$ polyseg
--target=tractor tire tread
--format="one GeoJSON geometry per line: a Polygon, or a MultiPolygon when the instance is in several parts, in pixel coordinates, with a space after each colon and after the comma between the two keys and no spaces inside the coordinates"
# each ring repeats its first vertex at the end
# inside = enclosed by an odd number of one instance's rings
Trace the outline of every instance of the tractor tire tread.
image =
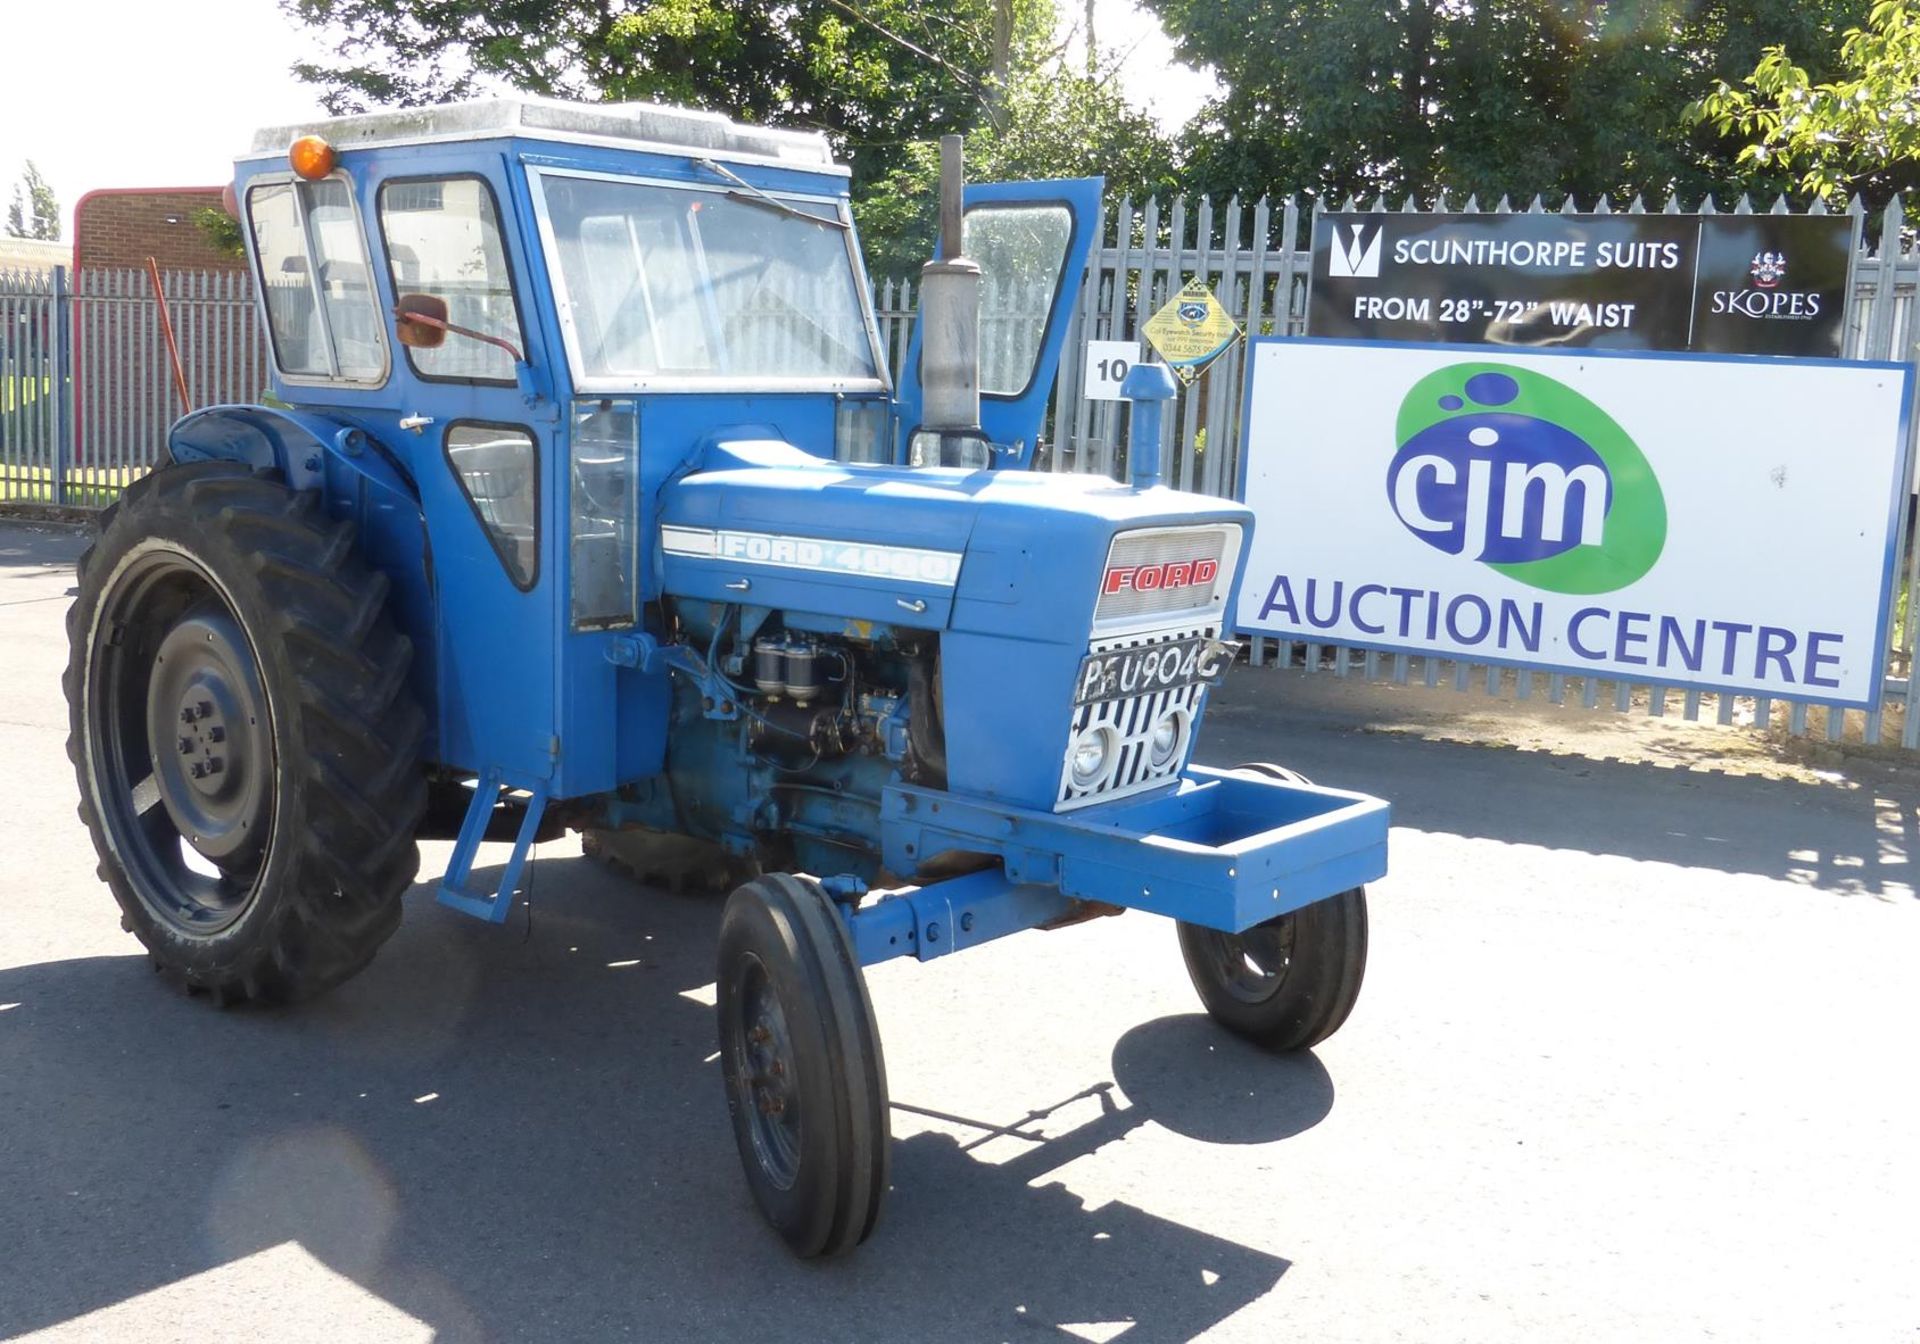
{"type": "Polygon", "coordinates": [[[724,895],[760,875],[753,861],[730,854],[716,843],[684,835],[640,829],[612,830],[588,829],[581,832],[582,854],[605,868],[639,884],[691,897],[724,895]]]}
{"type": "Polygon", "coordinates": [[[68,753],[82,779],[80,812],[98,852],[107,884],[164,975],[189,993],[208,992],[222,1005],[305,1000],[362,970],[398,926],[403,895],[418,874],[419,858],[413,836],[427,796],[420,760],[426,722],[406,683],[413,647],[386,615],[387,578],[365,565],[354,548],[352,525],[326,521],[314,494],[290,492],[278,476],[229,462],[209,461],[156,469],[100,514],[94,541],[78,563],[79,596],[68,613],[70,659],[63,680],[71,711],[68,753]],[[86,616],[102,597],[100,564],[160,527],[192,534],[229,589],[256,647],[274,706],[278,777],[275,835],[266,858],[269,885],[234,926],[253,925],[219,958],[201,958],[149,915],[109,840],[86,783],[84,680],[89,651],[86,616]],[[335,657],[306,656],[323,646],[335,657]]]}
{"type": "Polygon", "coordinates": [[[819,882],[792,874],[766,874],[739,888],[728,901],[721,920],[722,1035],[724,1051],[733,959],[747,950],[781,948],[780,958],[789,959],[795,999],[783,1004],[799,1061],[807,1113],[828,1116],[828,1123],[814,1129],[793,1191],[778,1194],[764,1185],[737,1106],[731,1060],[725,1066],[737,1140],[756,1200],[793,1251],[804,1258],[842,1256],[867,1239],[875,1226],[889,1182],[891,1148],[886,1074],[880,1038],[848,926],[819,882]]]}

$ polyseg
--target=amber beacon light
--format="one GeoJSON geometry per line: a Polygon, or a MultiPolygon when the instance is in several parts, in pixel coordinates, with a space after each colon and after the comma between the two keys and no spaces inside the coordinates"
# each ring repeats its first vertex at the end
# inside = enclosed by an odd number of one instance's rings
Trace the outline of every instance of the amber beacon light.
{"type": "Polygon", "coordinates": [[[305,135],[295,139],[289,148],[288,158],[293,171],[301,178],[312,181],[324,178],[333,171],[337,163],[337,153],[326,140],[316,135],[305,135]]]}

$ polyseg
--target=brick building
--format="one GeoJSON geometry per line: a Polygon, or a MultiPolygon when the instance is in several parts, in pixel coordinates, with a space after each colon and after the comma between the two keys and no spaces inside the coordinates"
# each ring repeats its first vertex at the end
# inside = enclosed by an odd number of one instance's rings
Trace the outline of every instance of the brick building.
{"type": "Polygon", "coordinates": [[[173,188],[116,188],[95,190],[83,195],[75,206],[73,264],[76,271],[92,269],[144,269],[150,256],[156,259],[162,271],[244,271],[245,262],[216,250],[192,218],[200,209],[221,207],[221,186],[173,188]]]}

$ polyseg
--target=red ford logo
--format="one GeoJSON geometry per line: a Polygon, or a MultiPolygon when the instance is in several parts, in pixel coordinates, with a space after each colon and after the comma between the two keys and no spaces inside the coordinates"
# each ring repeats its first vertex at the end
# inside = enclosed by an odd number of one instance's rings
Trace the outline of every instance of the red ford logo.
{"type": "Polygon", "coordinates": [[[1107,595],[1129,590],[1143,592],[1211,585],[1218,576],[1219,564],[1215,559],[1199,559],[1140,566],[1124,565],[1109,567],[1106,572],[1102,592],[1107,595]]]}

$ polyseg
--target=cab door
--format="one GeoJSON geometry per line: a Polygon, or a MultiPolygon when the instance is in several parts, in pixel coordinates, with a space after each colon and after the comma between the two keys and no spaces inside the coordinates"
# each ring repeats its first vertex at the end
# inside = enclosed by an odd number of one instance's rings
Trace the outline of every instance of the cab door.
{"type": "MultiPolygon", "coordinates": [[[[1104,180],[1097,178],[969,185],[964,192],[963,254],[981,267],[980,342],[981,428],[992,442],[1009,451],[1002,465],[1028,467],[1043,429],[1059,363],[1096,237],[1104,180]]],[[[920,422],[923,401],[920,381],[921,331],[917,321],[899,381],[897,450],[902,456],[920,422]]]]}
{"type": "Polygon", "coordinates": [[[518,251],[504,160],[494,155],[429,151],[397,157],[376,189],[370,212],[390,291],[389,308],[397,352],[392,383],[399,415],[388,436],[411,463],[429,528],[438,613],[440,759],[473,771],[498,770],[507,784],[532,789],[551,779],[555,767],[556,677],[553,644],[562,564],[554,489],[557,418],[527,296],[525,257],[518,251]],[[399,314],[418,311],[439,324],[417,332],[399,314]]]}

